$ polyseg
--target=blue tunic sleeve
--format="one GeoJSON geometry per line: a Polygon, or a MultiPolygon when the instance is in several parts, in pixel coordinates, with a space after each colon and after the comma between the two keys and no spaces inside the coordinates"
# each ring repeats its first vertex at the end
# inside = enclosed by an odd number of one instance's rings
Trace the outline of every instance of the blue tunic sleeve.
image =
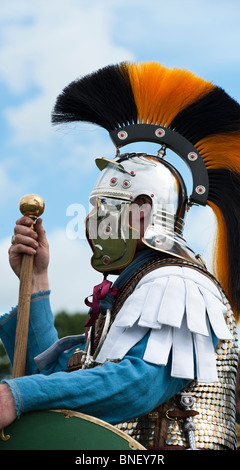
{"type": "MultiPolygon", "coordinates": [[[[29,325],[26,367],[26,374],[33,374],[38,372],[37,366],[33,358],[38,355],[55,343],[58,339],[57,332],[54,326],[54,318],[51,310],[49,297],[50,293],[49,291],[44,291],[32,295],[31,299],[29,325]]],[[[11,363],[13,363],[15,338],[17,315],[17,307],[12,309],[10,313],[0,316],[0,336],[6,350],[11,363]]]]}
{"type": "Polygon", "coordinates": [[[92,369],[75,371],[70,373],[67,372],[67,364],[70,353],[62,353],[57,362],[42,370],[40,374],[3,381],[10,386],[15,399],[18,416],[24,412],[36,410],[55,409],[69,409],[79,411],[102,419],[112,424],[118,423],[147,413],[179,391],[187,385],[188,380],[171,377],[170,373],[171,367],[171,361],[165,366],[159,366],[148,363],[142,359],[146,346],[147,336],[137,343],[119,363],[107,362],[102,366],[98,366],[92,369]]]}

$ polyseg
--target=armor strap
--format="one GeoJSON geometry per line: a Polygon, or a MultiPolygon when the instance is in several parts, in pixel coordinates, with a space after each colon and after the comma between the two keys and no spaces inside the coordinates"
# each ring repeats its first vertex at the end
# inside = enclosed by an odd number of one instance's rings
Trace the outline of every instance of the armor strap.
{"type": "Polygon", "coordinates": [[[188,419],[198,415],[197,411],[191,409],[187,410],[185,409],[181,409],[177,407],[172,408],[173,399],[172,401],[172,397],[170,400],[162,404],[154,410],[148,414],[148,418],[154,423],[155,432],[154,437],[154,447],[157,448],[162,447],[166,445],[166,438],[169,424],[169,420],[185,422],[188,419]]]}

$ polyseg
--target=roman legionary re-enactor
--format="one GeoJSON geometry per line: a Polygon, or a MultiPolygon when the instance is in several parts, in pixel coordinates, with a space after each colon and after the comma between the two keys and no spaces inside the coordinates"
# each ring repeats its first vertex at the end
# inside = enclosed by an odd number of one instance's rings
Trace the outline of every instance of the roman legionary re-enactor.
{"type": "MultiPolygon", "coordinates": [[[[113,424],[133,437],[145,447],[153,449],[206,449],[223,450],[236,448],[235,413],[235,383],[237,364],[237,347],[235,325],[240,307],[240,221],[240,106],[221,89],[185,70],[169,69],[157,63],[122,64],[107,67],[71,83],[58,97],[52,116],[54,124],[82,121],[94,123],[106,129],[116,148],[116,156],[111,159],[103,157],[96,160],[100,176],[90,196],[94,209],[86,219],[86,234],[93,252],[92,267],[104,275],[102,283],[94,288],[93,296],[85,301],[90,307],[87,323],[87,341],[85,335],[57,340],[51,317],[48,291],[33,294],[31,308],[27,376],[6,381],[14,396],[18,415],[29,410],[61,408],[75,409],[98,417],[113,424]],[[193,204],[210,206],[216,216],[217,228],[213,274],[209,272],[200,256],[194,253],[183,237],[184,216],[193,204]],[[178,170],[167,161],[169,148],[189,167],[192,177],[192,188],[188,195],[184,181],[178,170]],[[142,141],[142,152],[121,153],[122,146],[142,141]],[[144,153],[144,142],[156,143],[156,153],[151,155],[144,153]],[[110,274],[118,275],[113,285],[106,277],[110,274]]],[[[1,336],[11,358],[11,332],[15,328],[14,310],[1,322],[1,336]]]]}

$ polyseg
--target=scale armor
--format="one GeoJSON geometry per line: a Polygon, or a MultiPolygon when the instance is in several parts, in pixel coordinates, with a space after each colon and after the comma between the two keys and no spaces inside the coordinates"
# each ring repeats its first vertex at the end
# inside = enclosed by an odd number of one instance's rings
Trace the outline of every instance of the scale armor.
{"type": "MultiPolygon", "coordinates": [[[[222,450],[236,450],[236,445],[237,439],[236,434],[235,391],[235,380],[238,361],[238,356],[236,338],[233,342],[225,341],[217,346],[216,353],[216,358],[219,381],[215,383],[203,383],[193,382],[181,393],[190,393],[195,400],[194,409],[198,414],[192,418],[195,427],[194,434],[196,449],[222,450]]],[[[188,434],[185,428],[185,421],[177,418],[167,418],[166,414],[168,410],[174,410],[179,407],[179,401],[181,394],[177,394],[165,404],[147,415],[127,422],[118,424],[117,428],[128,434],[147,448],[160,448],[172,449],[177,446],[184,448],[190,448],[188,434]],[[159,415],[163,410],[165,414],[165,418],[159,418],[159,415]]],[[[233,335],[236,334],[231,309],[227,314],[227,323],[233,335]]]]}

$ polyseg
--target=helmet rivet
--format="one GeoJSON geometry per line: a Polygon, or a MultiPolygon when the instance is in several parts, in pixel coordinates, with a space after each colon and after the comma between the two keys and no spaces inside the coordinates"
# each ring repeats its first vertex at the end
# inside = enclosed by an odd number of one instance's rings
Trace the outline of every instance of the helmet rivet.
{"type": "Polygon", "coordinates": [[[197,160],[198,156],[197,153],[193,152],[191,152],[188,154],[188,158],[190,161],[194,161],[197,160]]]}
{"type": "Polygon", "coordinates": [[[122,188],[126,188],[125,189],[130,187],[131,183],[130,181],[126,180],[125,180],[122,185],[124,187],[122,188]]]}
{"type": "Polygon", "coordinates": [[[195,189],[195,190],[197,193],[198,194],[204,194],[206,190],[206,188],[202,185],[198,185],[195,189]]]}
{"type": "Polygon", "coordinates": [[[125,131],[119,131],[117,135],[120,140],[124,140],[128,137],[128,133],[125,131]]]}
{"type": "Polygon", "coordinates": [[[111,260],[111,258],[110,257],[106,255],[107,256],[103,256],[102,259],[103,264],[108,265],[111,260]]]}
{"type": "Polygon", "coordinates": [[[115,186],[117,183],[117,178],[114,177],[110,179],[110,186],[115,186]]]}
{"type": "Polygon", "coordinates": [[[156,129],[155,134],[157,137],[162,138],[165,134],[165,130],[161,128],[157,128],[159,129],[156,129]]]}

